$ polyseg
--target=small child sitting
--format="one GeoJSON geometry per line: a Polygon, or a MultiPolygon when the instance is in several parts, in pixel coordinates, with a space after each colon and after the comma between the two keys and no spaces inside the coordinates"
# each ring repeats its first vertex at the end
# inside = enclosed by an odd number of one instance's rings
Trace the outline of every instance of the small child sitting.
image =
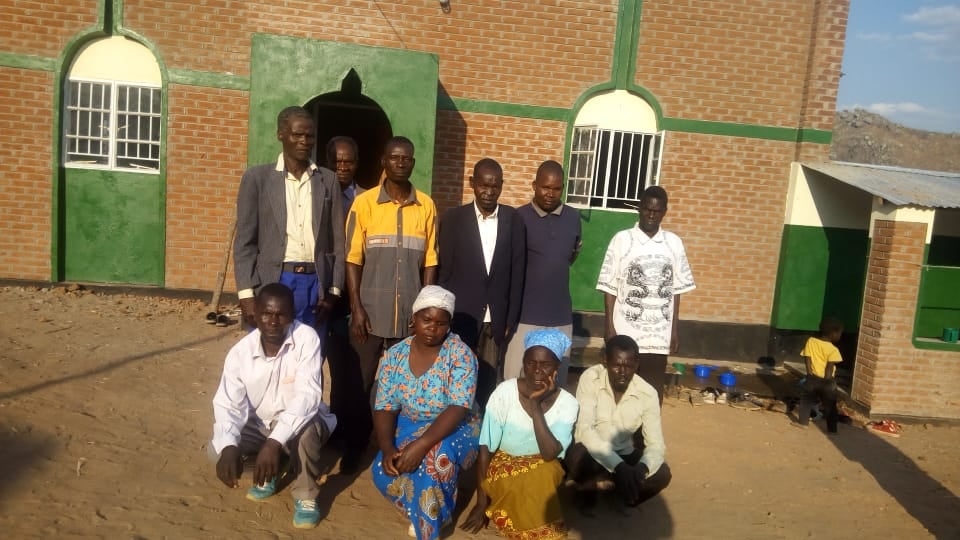
{"type": "Polygon", "coordinates": [[[837,399],[837,387],[834,378],[835,365],[843,360],[836,344],[840,339],[844,330],[842,322],[835,318],[827,317],[821,321],[818,336],[809,338],[800,354],[805,358],[807,374],[803,386],[803,391],[798,413],[798,425],[803,426],[808,425],[812,406],[819,400],[823,407],[829,433],[836,433],[838,420],[837,399]]]}

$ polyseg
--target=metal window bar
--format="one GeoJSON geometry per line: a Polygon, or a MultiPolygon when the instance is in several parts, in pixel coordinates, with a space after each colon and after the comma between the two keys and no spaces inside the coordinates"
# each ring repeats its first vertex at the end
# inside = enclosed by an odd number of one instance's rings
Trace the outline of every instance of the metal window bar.
{"type": "Polygon", "coordinates": [[[574,129],[567,188],[567,201],[580,204],[589,204],[596,162],[597,130],[595,126],[576,126],[574,129]]]}
{"type": "Polygon", "coordinates": [[[65,128],[64,162],[69,163],[102,165],[109,161],[108,151],[109,133],[109,102],[111,94],[110,84],[96,81],[68,81],[66,97],[68,122],[65,128]]]}
{"type": "Polygon", "coordinates": [[[645,188],[658,182],[660,161],[663,150],[662,143],[663,131],[655,134],[596,129],[596,150],[593,155],[597,158],[593,164],[591,178],[593,186],[588,192],[588,204],[605,208],[620,207],[626,202],[635,202],[639,200],[645,188]]]}
{"type": "MultiPolygon", "coordinates": [[[[638,154],[637,165],[637,169],[634,176],[638,177],[642,171],[641,162],[643,157],[648,155],[649,147],[647,136],[640,136],[640,150],[638,154]]],[[[633,199],[639,201],[640,198],[645,187],[645,182],[639,181],[634,183],[633,199]]],[[[649,168],[647,168],[647,172],[649,172],[649,168]]]]}

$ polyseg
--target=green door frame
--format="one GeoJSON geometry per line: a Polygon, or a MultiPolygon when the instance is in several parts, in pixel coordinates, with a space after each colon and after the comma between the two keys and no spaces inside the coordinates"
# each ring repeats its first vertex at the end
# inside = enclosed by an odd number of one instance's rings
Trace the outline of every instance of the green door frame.
{"type": "MultiPolygon", "coordinates": [[[[430,53],[255,33],[252,39],[248,155],[249,164],[274,162],[280,150],[276,137],[276,117],[280,110],[291,105],[303,105],[316,96],[338,91],[342,81],[352,68],[362,80],[362,94],[377,102],[386,114],[394,134],[408,137],[415,145],[417,161],[411,181],[420,190],[430,194],[432,182],[439,68],[439,57],[430,53]]],[[[327,141],[317,141],[322,146],[327,141]]]]}

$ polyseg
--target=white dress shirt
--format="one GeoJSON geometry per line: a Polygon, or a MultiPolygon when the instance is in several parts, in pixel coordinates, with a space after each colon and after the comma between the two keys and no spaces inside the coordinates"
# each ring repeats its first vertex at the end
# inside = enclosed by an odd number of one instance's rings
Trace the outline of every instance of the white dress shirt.
{"type": "Polygon", "coordinates": [[[284,262],[313,262],[315,258],[315,238],[313,233],[312,190],[311,176],[318,169],[317,165],[311,161],[308,167],[298,178],[285,169],[282,153],[278,158],[277,171],[286,171],[285,180],[285,189],[287,217],[286,222],[287,245],[284,262]]]}
{"type": "MultiPolygon", "coordinates": [[[[484,216],[474,202],[475,212],[477,218],[483,256],[487,273],[489,275],[497,241],[498,231],[498,220],[499,204],[490,216],[484,216]]],[[[483,322],[488,323],[492,321],[489,306],[486,306],[483,322]]]]}
{"type": "Polygon", "coordinates": [[[331,433],[336,426],[336,418],[322,401],[322,356],[320,339],[314,329],[294,320],[276,357],[267,357],[262,348],[260,330],[254,330],[235,344],[227,354],[220,383],[213,401],[215,423],[212,444],[218,456],[226,446],[238,445],[243,427],[251,420],[270,432],[269,437],[285,445],[289,439],[302,431],[307,424],[315,419],[324,423],[331,433]]]}
{"type": "Polygon", "coordinates": [[[648,476],[656,473],[664,461],[665,445],[662,433],[659,400],[656,390],[639,376],[634,376],[619,402],[615,401],[606,368],[602,363],[591,367],[584,371],[579,381],[576,394],[580,407],[575,436],[577,441],[583,444],[593,458],[611,473],[623,460],[621,456],[629,455],[634,451],[633,434],[641,427],[645,447],[640,461],[648,467],[648,476]]]}

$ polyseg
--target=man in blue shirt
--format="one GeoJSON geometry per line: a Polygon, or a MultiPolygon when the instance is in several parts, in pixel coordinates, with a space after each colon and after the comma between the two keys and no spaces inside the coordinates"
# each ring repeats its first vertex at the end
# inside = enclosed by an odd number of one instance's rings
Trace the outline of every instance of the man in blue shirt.
{"type": "MultiPolygon", "coordinates": [[[[538,169],[533,185],[534,194],[532,202],[517,209],[526,227],[527,255],[523,297],[518,328],[507,349],[504,367],[504,379],[519,377],[522,368],[523,340],[527,332],[541,328],[557,328],[572,339],[572,301],[569,290],[569,271],[581,248],[581,226],[579,213],[562,202],[564,175],[563,167],[555,161],[545,161],[538,169]]],[[[562,387],[566,381],[570,358],[568,349],[564,354],[558,374],[557,384],[562,387]]]]}

